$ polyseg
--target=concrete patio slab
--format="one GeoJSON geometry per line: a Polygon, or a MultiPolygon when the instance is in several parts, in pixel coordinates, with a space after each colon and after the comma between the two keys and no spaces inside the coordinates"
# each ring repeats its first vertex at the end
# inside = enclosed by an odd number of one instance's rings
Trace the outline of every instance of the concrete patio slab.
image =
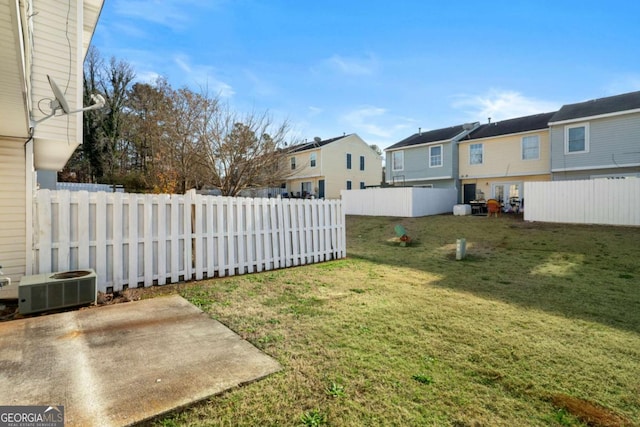
{"type": "Polygon", "coordinates": [[[230,388],[260,379],[281,369],[277,362],[179,296],[171,296],[17,320],[0,324],[0,405],[64,405],[66,426],[123,426],[138,422],[225,391],[230,388]]]}

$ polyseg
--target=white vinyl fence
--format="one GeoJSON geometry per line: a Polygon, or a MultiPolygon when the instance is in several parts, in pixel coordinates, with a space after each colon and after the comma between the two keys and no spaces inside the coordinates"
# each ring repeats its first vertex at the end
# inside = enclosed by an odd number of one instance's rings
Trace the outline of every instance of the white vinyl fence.
{"type": "Polygon", "coordinates": [[[457,190],[453,188],[392,187],[386,188],[372,188],[360,190],[342,190],[341,195],[346,215],[388,216],[401,217],[415,217],[451,213],[457,201],[457,190]]]}
{"type": "Polygon", "coordinates": [[[180,282],[179,281],[257,272],[342,258],[346,256],[345,217],[340,201],[237,198],[199,195],[192,191],[185,195],[108,193],[99,193],[38,190],[34,220],[34,274],[88,268],[94,268],[98,277],[98,290],[104,291],[180,282]]]}
{"type": "Polygon", "coordinates": [[[640,225],[640,179],[634,178],[626,179],[602,179],[570,181],[534,182],[524,182],[524,189],[525,201],[524,206],[524,220],[531,221],[615,225],[623,225],[636,226],[640,225]]]}

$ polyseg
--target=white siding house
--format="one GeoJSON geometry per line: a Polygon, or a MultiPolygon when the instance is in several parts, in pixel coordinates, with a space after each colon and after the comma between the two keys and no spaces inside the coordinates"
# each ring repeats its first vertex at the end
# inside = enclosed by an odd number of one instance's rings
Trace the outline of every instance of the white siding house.
{"type": "Polygon", "coordinates": [[[380,157],[369,145],[356,134],[350,134],[339,137],[324,140],[318,139],[311,142],[300,144],[289,148],[285,166],[289,171],[285,185],[288,193],[294,197],[301,197],[312,196],[321,198],[334,199],[340,198],[341,190],[361,189],[370,186],[379,186],[382,179],[382,166],[380,157]]]}
{"type": "Polygon", "coordinates": [[[53,95],[47,76],[51,76],[59,85],[72,109],[80,108],[82,101],[82,69],[83,61],[103,4],[103,0],[28,0],[22,1],[0,0],[0,134],[0,210],[0,262],[6,275],[16,282],[26,273],[30,273],[32,204],[35,185],[34,174],[36,170],[60,170],[82,140],[82,113],[55,117],[39,122],[45,117],[53,95]]]}
{"type": "Polygon", "coordinates": [[[640,91],[628,93],[579,103],[565,105],[550,119],[551,169],[553,180],[569,180],[607,178],[640,177],[640,91]]]}

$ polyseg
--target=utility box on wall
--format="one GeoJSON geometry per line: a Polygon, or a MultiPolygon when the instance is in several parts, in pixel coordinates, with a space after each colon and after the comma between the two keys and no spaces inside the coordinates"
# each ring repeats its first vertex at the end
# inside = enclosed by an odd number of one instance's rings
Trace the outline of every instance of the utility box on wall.
{"type": "Polygon", "coordinates": [[[18,299],[19,313],[27,314],[95,303],[97,296],[97,274],[91,269],[25,276],[21,279],[18,289],[18,299]]]}

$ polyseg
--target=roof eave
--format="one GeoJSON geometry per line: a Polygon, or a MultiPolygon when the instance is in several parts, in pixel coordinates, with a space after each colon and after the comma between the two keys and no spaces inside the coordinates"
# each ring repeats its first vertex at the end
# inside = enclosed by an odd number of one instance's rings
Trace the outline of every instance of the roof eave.
{"type": "Polygon", "coordinates": [[[83,0],[83,58],[85,58],[91,42],[93,35],[95,32],[96,26],[104,4],[102,0],[83,0]]]}
{"type": "Polygon", "coordinates": [[[550,121],[548,126],[567,124],[592,120],[612,117],[619,116],[629,114],[640,113],[640,107],[635,109],[618,111],[614,112],[596,115],[588,116],[583,116],[572,118],[556,121],[550,121]]]}

